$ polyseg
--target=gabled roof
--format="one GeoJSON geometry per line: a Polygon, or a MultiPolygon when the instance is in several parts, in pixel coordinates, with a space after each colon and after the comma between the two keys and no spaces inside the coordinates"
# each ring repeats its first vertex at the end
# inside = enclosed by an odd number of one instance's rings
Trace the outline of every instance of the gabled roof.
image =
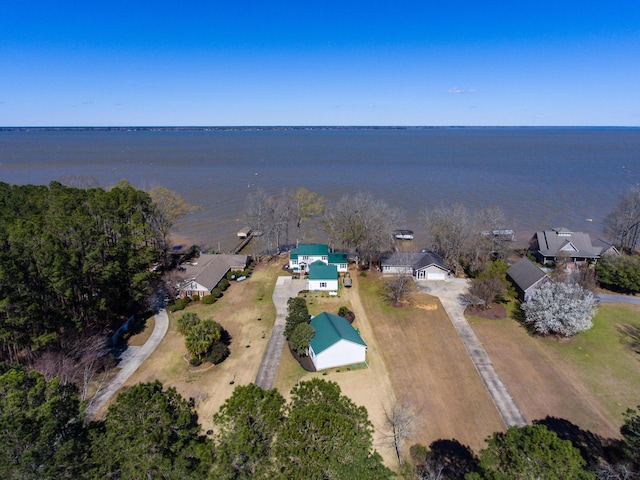
{"type": "Polygon", "coordinates": [[[229,270],[238,270],[246,268],[248,261],[248,256],[244,255],[212,254],[201,254],[194,263],[183,265],[184,270],[179,275],[182,280],[181,284],[185,284],[188,282],[195,281],[209,290],[213,289],[229,270]]]}
{"type": "Polygon", "coordinates": [[[347,264],[348,262],[348,255],[345,253],[329,253],[328,256],[328,260],[329,264],[347,264]]]}
{"type": "Polygon", "coordinates": [[[334,265],[328,265],[320,261],[316,261],[309,266],[309,280],[337,280],[338,276],[337,267],[334,265]]]}
{"type": "Polygon", "coordinates": [[[525,257],[518,261],[518,262],[507,269],[506,273],[519,288],[524,292],[544,278],[546,278],[546,273],[527,258],[525,257]]]}
{"type": "Polygon", "coordinates": [[[315,333],[314,337],[310,340],[310,345],[316,355],[327,349],[339,341],[344,340],[366,347],[367,346],[358,333],[351,325],[348,320],[342,317],[325,312],[323,312],[311,319],[310,324],[314,329],[315,333]]]}
{"type": "Polygon", "coordinates": [[[613,254],[620,255],[620,254],[616,247],[611,243],[606,241],[598,238],[592,240],[592,245],[593,243],[594,248],[600,248],[600,255],[609,254],[613,254]]]}
{"type": "Polygon", "coordinates": [[[444,263],[441,256],[435,252],[431,251],[422,252],[423,256],[414,266],[414,270],[419,270],[433,265],[442,269],[448,272],[451,270],[444,263]]]}
{"type": "Polygon", "coordinates": [[[293,248],[289,254],[294,258],[299,255],[314,256],[325,256],[329,254],[329,249],[327,244],[300,244],[297,248],[293,248]]]}
{"type": "Polygon", "coordinates": [[[440,255],[433,251],[411,252],[399,252],[397,251],[390,254],[384,255],[381,261],[381,266],[404,267],[411,267],[415,270],[417,270],[434,265],[444,270],[451,271],[444,263],[440,255]]]}
{"type": "Polygon", "coordinates": [[[573,257],[592,258],[598,258],[601,252],[601,248],[593,246],[589,234],[582,232],[573,232],[564,227],[551,230],[540,231],[536,232],[536,238],[540,254],[546,257],[552,257],[565,254],[569,254],[573,257]]]}

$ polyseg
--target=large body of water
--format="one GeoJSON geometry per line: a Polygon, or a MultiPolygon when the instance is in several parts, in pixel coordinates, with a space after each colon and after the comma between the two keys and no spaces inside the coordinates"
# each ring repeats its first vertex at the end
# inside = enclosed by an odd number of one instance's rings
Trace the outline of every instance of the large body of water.
{"type": "Polygon", "coordinates": [[[0,131],[0,181],[15,184],[44,184],[71,176],[96,178],[106,188],[124,178],[139,189],[163,185],[181,194],[189,203],[202,206],[201,210],[182,221],[177,232],[193,243],[227,250],[236,244],[235,233],[240,228],[248,194],[259,187],[273,194],[300,187],[317,192],[332,201],[347,193],[367,192],[406,212],[407,228],[416,231],[416,243],[419,247],[427,229],[421,212],[438,204],[462,203],[472,210],[498,205],[505,211],[520,240],[528,239],[536,230],[560,226],[602,235],[602,220],[628,188],[640,183],[640,128],[514,128],[298,129],[205,129],[59,130],[29,129],[0,131]]]}

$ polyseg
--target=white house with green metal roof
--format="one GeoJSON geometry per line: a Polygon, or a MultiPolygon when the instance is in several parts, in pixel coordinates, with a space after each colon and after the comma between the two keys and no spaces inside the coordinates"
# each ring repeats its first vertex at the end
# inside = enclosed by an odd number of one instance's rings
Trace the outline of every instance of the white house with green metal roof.
{"type": "Polygon", "coordinates": [[[313,291],[319,290],[324,291],[338,291],[338,273],[336,265],[328,265],[320,261],[317,261],[308,266],[308,290],[313,291]]]}
{"type": "Polygon", "coordinates": [[[289,254],[289,269],[295,272],[308,271],[310,265],[318,261],[330,265],[335,265],[339,272],[347,272],[348,260],[347,254],[343,253],[331,253],[327,244],[301,244],[296,248],[292,249],[289,254]]]}
{"type": "Polygon", "coordinates": [[[346,318],[324,312],[311,319],[310,324],[316,333],[310,342],[309,355],[317,371],[330,368],[365,363],[367,345],[346,318]]]}

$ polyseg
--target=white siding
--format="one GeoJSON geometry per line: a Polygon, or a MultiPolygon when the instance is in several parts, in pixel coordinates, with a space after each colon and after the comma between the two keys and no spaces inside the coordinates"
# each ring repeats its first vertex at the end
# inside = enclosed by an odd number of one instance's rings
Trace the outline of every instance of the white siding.
{"type": "Polygon", "coordinates": [[[386,274],[412,274],[414,269],[410,266],[400,266],[388,265],[384,265],[383,268],[383,273],[386,274]]]}
{"type": "Polygon", "coordinates": [[[316,370],[320,371],[329,368],[356,364],[365,362],[366,358],[366,347],[362,345],[356,344],[346,340],[340,340],[316,356],[311,349],[310,356],[315,366],[316,370]]]}
{"type": "Polygon", "coordinates": [[[338,280],[337,279],[333,280],[309,280],[308,290],[312,291],[316,290],[331,291],[338,290],[338,280]],[[326,284],[323,286],[320,284],[326,284]]]}
{"type": "Polygon", "coordinates": [[[435,265],[431,265],[417,271],[416,272],[416,278],[419,280],[446,280],[447,272],[435,265]]]}

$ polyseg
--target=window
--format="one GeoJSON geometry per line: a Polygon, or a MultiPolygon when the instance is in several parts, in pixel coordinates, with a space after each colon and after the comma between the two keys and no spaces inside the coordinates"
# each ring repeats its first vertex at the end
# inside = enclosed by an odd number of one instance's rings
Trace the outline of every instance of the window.
{"type": "Polygon", "coordinates": [[[327,282],[320,282],[320,288],[326,288],[327,286],[327,282]]]}

